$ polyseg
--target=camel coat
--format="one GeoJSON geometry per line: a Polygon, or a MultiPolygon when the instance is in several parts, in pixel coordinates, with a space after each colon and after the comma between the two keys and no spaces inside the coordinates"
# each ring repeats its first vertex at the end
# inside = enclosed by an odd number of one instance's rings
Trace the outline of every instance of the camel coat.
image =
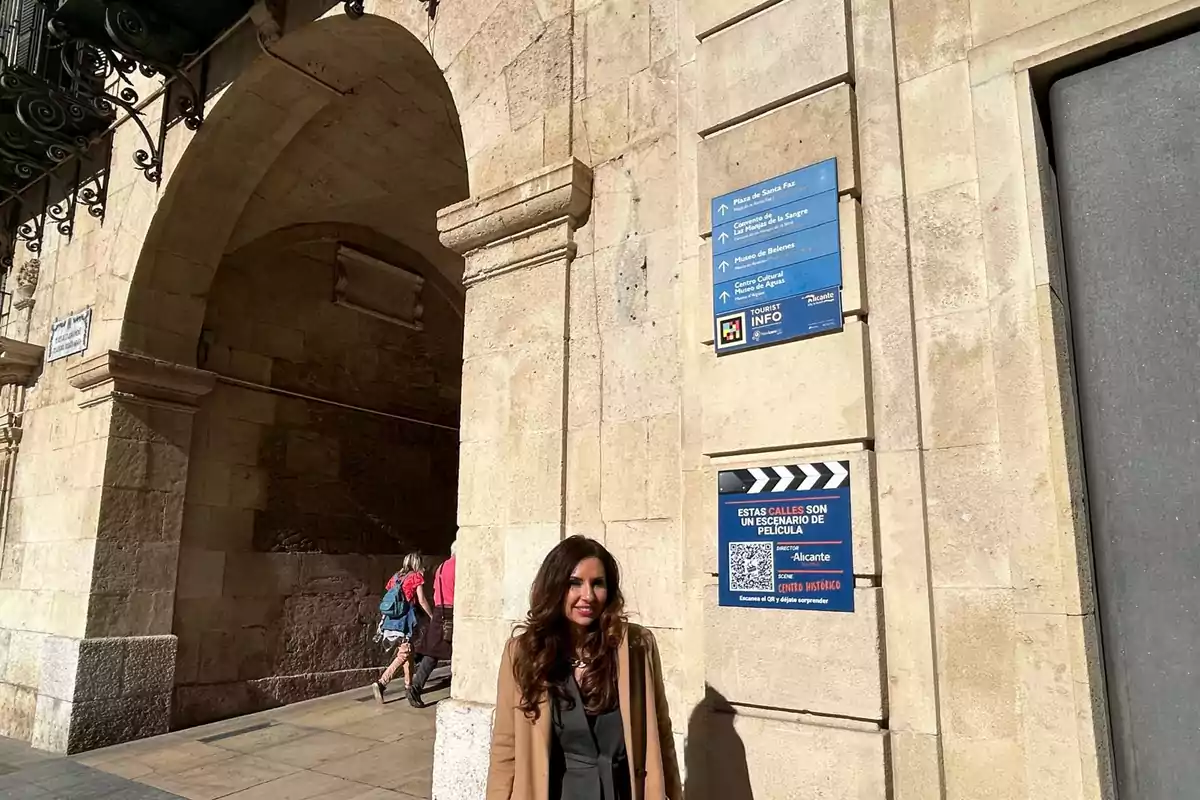
{"type": "MultiPolygon", "coordinates": [[[[677,759],[663,686],[661,666],[655,641],[649,630],[630,624],[618,654],[618,689],[631,777],[633,800],[681,800],[682,794],[677,759]]],[[[521,698],[514,678],[511,640],[503,655],[499,673],[486,800],[549,800],[550,760],[552,724],[549,698],[542,701],[538,720],[532,723],[518,707],[521,698]]]]}

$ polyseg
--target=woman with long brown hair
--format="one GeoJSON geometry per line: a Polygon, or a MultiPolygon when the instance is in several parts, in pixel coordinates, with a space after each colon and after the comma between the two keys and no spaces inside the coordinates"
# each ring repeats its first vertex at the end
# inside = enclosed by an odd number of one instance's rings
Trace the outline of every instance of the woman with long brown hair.
{"type": "Polygon", "coordinates": [[[626,621],[618,564],[598,541],[575,535],[559,543],[545,558],[532,585],[530,611],[506,647],[501,661],[486,800],[680,800],[682,793],[656,642],[649,631],[626,621]]]}

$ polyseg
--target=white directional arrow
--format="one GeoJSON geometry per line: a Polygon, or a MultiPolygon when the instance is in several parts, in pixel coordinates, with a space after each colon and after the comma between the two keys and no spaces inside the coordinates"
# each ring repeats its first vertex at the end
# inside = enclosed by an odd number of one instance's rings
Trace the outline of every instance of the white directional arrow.
{"type": "Polygon", "coordinates": [[[799,466],[800,470],[804,473],[806,477],[796,489],[803,491],[812,489],[820,479],[821,475],[812,465],[805,464],[799,466]]]}
{"type": "Polygon", "coordinates": [[[840,487],[849,476],[848,470],[839,462],[826,462],[825,466],[833,472],[833,476],[829,481],[824,488],[831,489],[840,487]]]}
{"type": "Polygon", "coordinates": [[[720,242],[724,242],[728,240],[729,236],[727,232],[722,232],[718,238],[720,242]]]}
{"type": "Polygon", "coordinates": [[[730,296],[727,291],[723,291],[719,296],[719,297],[723,303],[727,302],[730,296]]]}
{"type": "Polygon", "coordinates": [[[728,211],[728,205],[723,204],[717,209],[723,217],[728,211]]]}
{"type": "Polygon", "coordinates": [[[720,271],[723,273],[728,269],[729,265],[727,261],[722,261],[719,266],[720,271]]]}
{"type": "Polygon", "coordinates": [[[772,468],[782,480],[773,488],[772,492],[783,492],[787,490],[795,476],[787,467],[781,466],[777,466],[772,468]]]}
{"type": "Polygon", "coordinates": [[[749,491],[749,493],[753,494],[761,492],[767,485],[771,479],[762,469],[756,468],[752,468],[748,471],[755,477],[755,482],[749,491]]]}

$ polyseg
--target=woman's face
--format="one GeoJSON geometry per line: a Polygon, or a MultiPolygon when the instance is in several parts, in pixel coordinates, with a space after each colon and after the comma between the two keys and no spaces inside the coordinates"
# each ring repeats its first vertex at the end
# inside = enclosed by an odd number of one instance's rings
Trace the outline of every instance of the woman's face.
{"type": "Polygon", "coordinates": [[[598,558],[590,557],[579,562],[573,570],[564,602],[564,614],[571,623],[583,627],[589,627],[597,621],[607,603],[608,595],[606,574],[603,564],[598,558]]]}

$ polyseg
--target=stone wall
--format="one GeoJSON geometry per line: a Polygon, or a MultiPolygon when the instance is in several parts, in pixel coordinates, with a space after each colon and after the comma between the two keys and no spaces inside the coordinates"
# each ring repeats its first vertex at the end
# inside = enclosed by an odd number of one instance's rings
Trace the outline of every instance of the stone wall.
{"type": "MultiPolygon", "coordinates": [[[[1110,796],[1103,694],[1088,581],[1090,568],[1057,269],[1052,179],[1029,71],[1073,54],[1103,52],[1195,5],[1157,2],[964,3],[595,0],[574,5],[571,40],[575,55],[572,153],[592,169],[591,211],[575,233],[564,275],[542,266],[483,277],[468,290],[467,376],[484,373],[464,402],[463,580],[468,616],[453,701],[441,710],[435,797],[476,797],[486,772],[487,713],[501,641],[521,611],[536,562],[561,533],[582,532],[607,541],[631,577],[635,619],[654,627],[663,645],[675,733],[684,735],[689,797],[808,796],[792,775],[771,766],[803,759],[806,785],[831,798],[1040,797],[1055,791],[1083,799],[1110,796]],[[719,360],[712,355],[709,200],[720,193],[832,157],[839,159],[846,328],[840,333],[719,360]],[[857,614],[849,616],[723,609],[716,604],[715,479],[717,470],[831,457],[852,462],[857,614]],[[547,300],[528,330],[565,337],[566,366],[548,372],[566,404],[527,404],[499,415],[484,399],[502,382],[489,362],[495,322],[522,312],[521,298],[539,289],[547,300]],[[533,518],[493,511],[511,493],[474,476],[518,456],[504,432],[529,413],[555,437],[537,474],[552,486],[561,424],[564,506],[533,518]],[[746,753],[746,769],[725,770],[730,754],[746,753]],[[472,352],[471,331],[479,328],[482,351],[472,352]],[[501,588],[481,578],[503,572],[501,588]]],[[[443,242],[459,249],[464,215],[484,220],[505,191],[442,212],[443,242]]],[[[522,268],[513,239],[472,240],[467,260],[522,268]]],[[[492,103],[502,112],[521,107],[511,92],[492,103]]],[[[543,175],[514,184],[527,196],[543,175]]]]}
{"type": "MultiPolygon", "coordinates": [[[[802,790],[777,764],[800,762],[828,799],[1109,798],[1106,731],[1058,255],[1053,180],[1033,89],[1049,68],[1180,26],[1194,0],[999,0],[990,3],[859,0],[443,0],[432,24],[416,1],[376,0],[356,24],[340,18],[341,3],[292,1],[281,51],[346,94],[327,91],[263,60],[251,61],[253,38],[230,40],[221,74],[236,76],[199,134],[172,129],[162,194],[131,168],[132,125],[119,130],[107,221],[83,220],[71,241],[49,232],[37,302],[22,336],[44,343],[51,319],[92,304],[98,314],[89,353],[46,368],[30,390],[0,578],[0,731],[56,747],[100,741],[90,720],[138,685],[133,676],[172,649],[175,620],[215,633],[208,652],[245,630],[247,673],[205,655],[204,635],[182,638],[177,649],[183,681],[210,669],[245,703],[274,691],[250,676],[294,669],[266,645],[270,619],[301,619],[351,631],[361,586],[377,586],[387,570],[329,514],[345,497],[298,515],[291,499],[332,485],[332,463],[380,433],[360,427],[348,446],[344,415],[220,384],[211,398],[192,372],[214,280],[231,250],[275,227],[340,219],[395,235],[396,220],[423,219],[405,238],[450,277],[467,261],[458,524],[462,541],[454,699],[440,707],[436,798],[477,798],[484,777],[496,664],[542,554],[569,532],[601,537],[623,561],[633,618],[653,628],[662,646],[675,734],[690,770],[689,795],[795,797],[802,790]],[[831,157],[838,157],[845,287],[843,332],[718,360],[712,353],[708,200],[716,194],[831,157]],[[853,464],[858,610],[854,616],[722,609],[715,603],[715,471],[834,456],[853,464]],[[93,687],[73,672],[122,652],[122,680],[93,687]],[[245,620],[207,594],[217,585],[261,593],[245,620]],[[349,148],[338,147],[337,121],[368,119],[349,148]],[[704,765],[742,752],[746,769],[713,776],[704,765]],[[119,378],[68,376],[100,357],[119,378]],[[364,151],[382,176],[346,169],[364,151]],[[338,596],[324,617],[300,598],[338,596]],[[298,168],[266,174],[285,149],[298,168]],[[163,362],[104,355],[119,347],[163,362]]],[[[304,391],[310,375],[287,366],[288,334],[274,331],[250,347],[209,350],[212,370],[304,391]]],[[[339,316],[320,341],[357,341],[362,324],[339,316]]],[[[167,690],[153,686],[125,704],[150,714],[167,690]]],[[[156,731],[128,714],[116,738],[156,731]]],[[[391,515],[390,498],[366,494],[366,503],[391,515]]],[[[426,444],[401,437],[387,451],[426,444]]]]}
{"type": "Polygon", "coordinates": [[[225,259],[209,294],[199,363],[219,376],[217,388],[200,404],[193,431],[187,501],[184,508],[179,577],[173,631],[180,639],[172,724],[186,726],[364,684],[383,653],[372,640],[380,589],[405,552],[447,555],[454,536],[458,446],[453,424],[457,416],[461,331],[455,309],[433,297],[424,315],[424,331],[413,330],[333,303],[337,243],[282,250],[257,248],[225,259]],[[440,428],[402,421],[401,414],[447,426],[440,428]],[[265,387],[292,393],[271,395],[265,387]]]}

